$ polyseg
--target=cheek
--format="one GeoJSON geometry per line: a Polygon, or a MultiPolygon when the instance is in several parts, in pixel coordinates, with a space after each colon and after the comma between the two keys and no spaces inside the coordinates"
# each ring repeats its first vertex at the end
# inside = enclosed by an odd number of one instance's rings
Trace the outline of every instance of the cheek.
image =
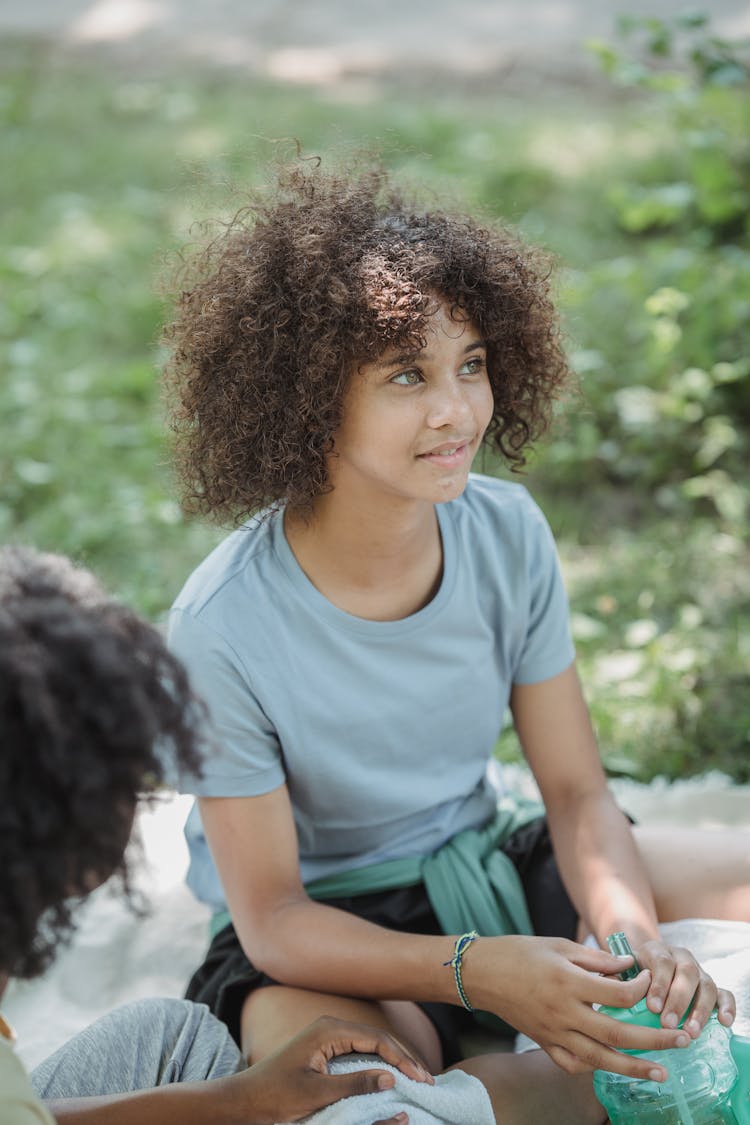
{"type": "Polygon", "coordinates": [[[476,414],[477,418],[483,425],[485,430],[491,419],[494,409],[494,396],[489,381],[486,381],[481,389],[476,406],[476,414]]]}

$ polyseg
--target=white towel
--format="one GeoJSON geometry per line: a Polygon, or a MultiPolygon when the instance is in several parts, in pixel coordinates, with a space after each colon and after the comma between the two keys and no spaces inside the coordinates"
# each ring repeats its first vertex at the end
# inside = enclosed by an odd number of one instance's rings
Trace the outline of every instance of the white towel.
{"type": "Polygon", "coordinates": [[[332,1074],[374,1068],[390,1070],[395,1076],[395,1086],[389,1090],[345,1098],[305,1118],[304,1122],[310,1125],[372,1125],[376,1121],[388,1118],[403,1110],[409,1114],[409,1125],[495,1125],[495,1119],[488,1094],[480,1081],[462,1071],[454,1070],[436,1077],[434,1086],[412,1080],[376,1056],[353,1054],[332,1060],[329,1068],[332,1074]]]}

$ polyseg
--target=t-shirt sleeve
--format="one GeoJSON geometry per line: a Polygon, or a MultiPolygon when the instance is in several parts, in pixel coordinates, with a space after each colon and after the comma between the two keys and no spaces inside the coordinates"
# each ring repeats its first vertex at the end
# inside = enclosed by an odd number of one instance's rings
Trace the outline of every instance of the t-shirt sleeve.
{"type": "Polygon", "coordinates": [[[179,789],[202,796],[256,796],[269,792],[285,782],[285,774],[275,729],[265,713],[238,654],[220,633],[184,610],[174,609],[170,613],[168,639],[169,647],[187,668],[192,688],[208,708],[202,731],[203,767],[202,777],[184,774],[178,780],[179,789]]]}
{"type": "Polygon", "coordinates": [[[23,1066],[10,1045],[3,1040],[0,1044],[0,1119],[4,1125],[55,1125],[54,1120],[34,1092],[29,1078],[23,1066]]]}
{"type": "Polygon", "coordinates": [[[514,670],[513,681],[519,684],[531,684],[554,677],[566,669],[575,658],[575,650],[570,630],[569,605],[563,582],[557,550],[549,524],[538,506],[528,497],[529,509],[527,516],[528,618],[525,638],[514,670]]]}

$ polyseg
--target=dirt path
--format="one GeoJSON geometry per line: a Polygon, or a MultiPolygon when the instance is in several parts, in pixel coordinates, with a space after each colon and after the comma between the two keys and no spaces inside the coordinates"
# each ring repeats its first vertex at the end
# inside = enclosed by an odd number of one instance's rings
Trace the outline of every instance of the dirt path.
{"type": "MultiPolygon", "coordinates": [[[[530,87],[542,80],[576,84],[590,75],[593,68],[581,44],[589,37],[610,37],[618,11],[669,16],[684,10],[687,0],[450,0],[259,0],[26,0],[0,0],[0,37],[17,34],[43,38],[54,52],[90,52],[157,71],[188,62],[241,68],[253,74],[286,80],[330,84],[353,78],[396,78],[406,85],[423,79],[530,87]]],[[[711,0],[699,7],[712,12],[714,29],[726,35],[750,35],[750,5],[747,0],[711,0]]]]}

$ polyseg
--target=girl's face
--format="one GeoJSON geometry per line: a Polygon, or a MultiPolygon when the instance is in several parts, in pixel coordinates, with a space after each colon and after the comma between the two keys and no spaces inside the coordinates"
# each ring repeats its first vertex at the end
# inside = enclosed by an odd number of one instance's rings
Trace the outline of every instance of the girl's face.
{"type": "Polygon", "coordinates": [[[343,421],[336,435],[329,471],[335,494],[347,493],[360,503],[390,498],[438,503],[456,498],[464,490],[472,462],[493,413],[493,399],[486,368],[486,348],[479,332],[469,318],[452,312],[443,300],[427,325],[425,348],[407,356],[390,349],[373,362],[360,364],[353,374],[344,398],[343,421]]]}

